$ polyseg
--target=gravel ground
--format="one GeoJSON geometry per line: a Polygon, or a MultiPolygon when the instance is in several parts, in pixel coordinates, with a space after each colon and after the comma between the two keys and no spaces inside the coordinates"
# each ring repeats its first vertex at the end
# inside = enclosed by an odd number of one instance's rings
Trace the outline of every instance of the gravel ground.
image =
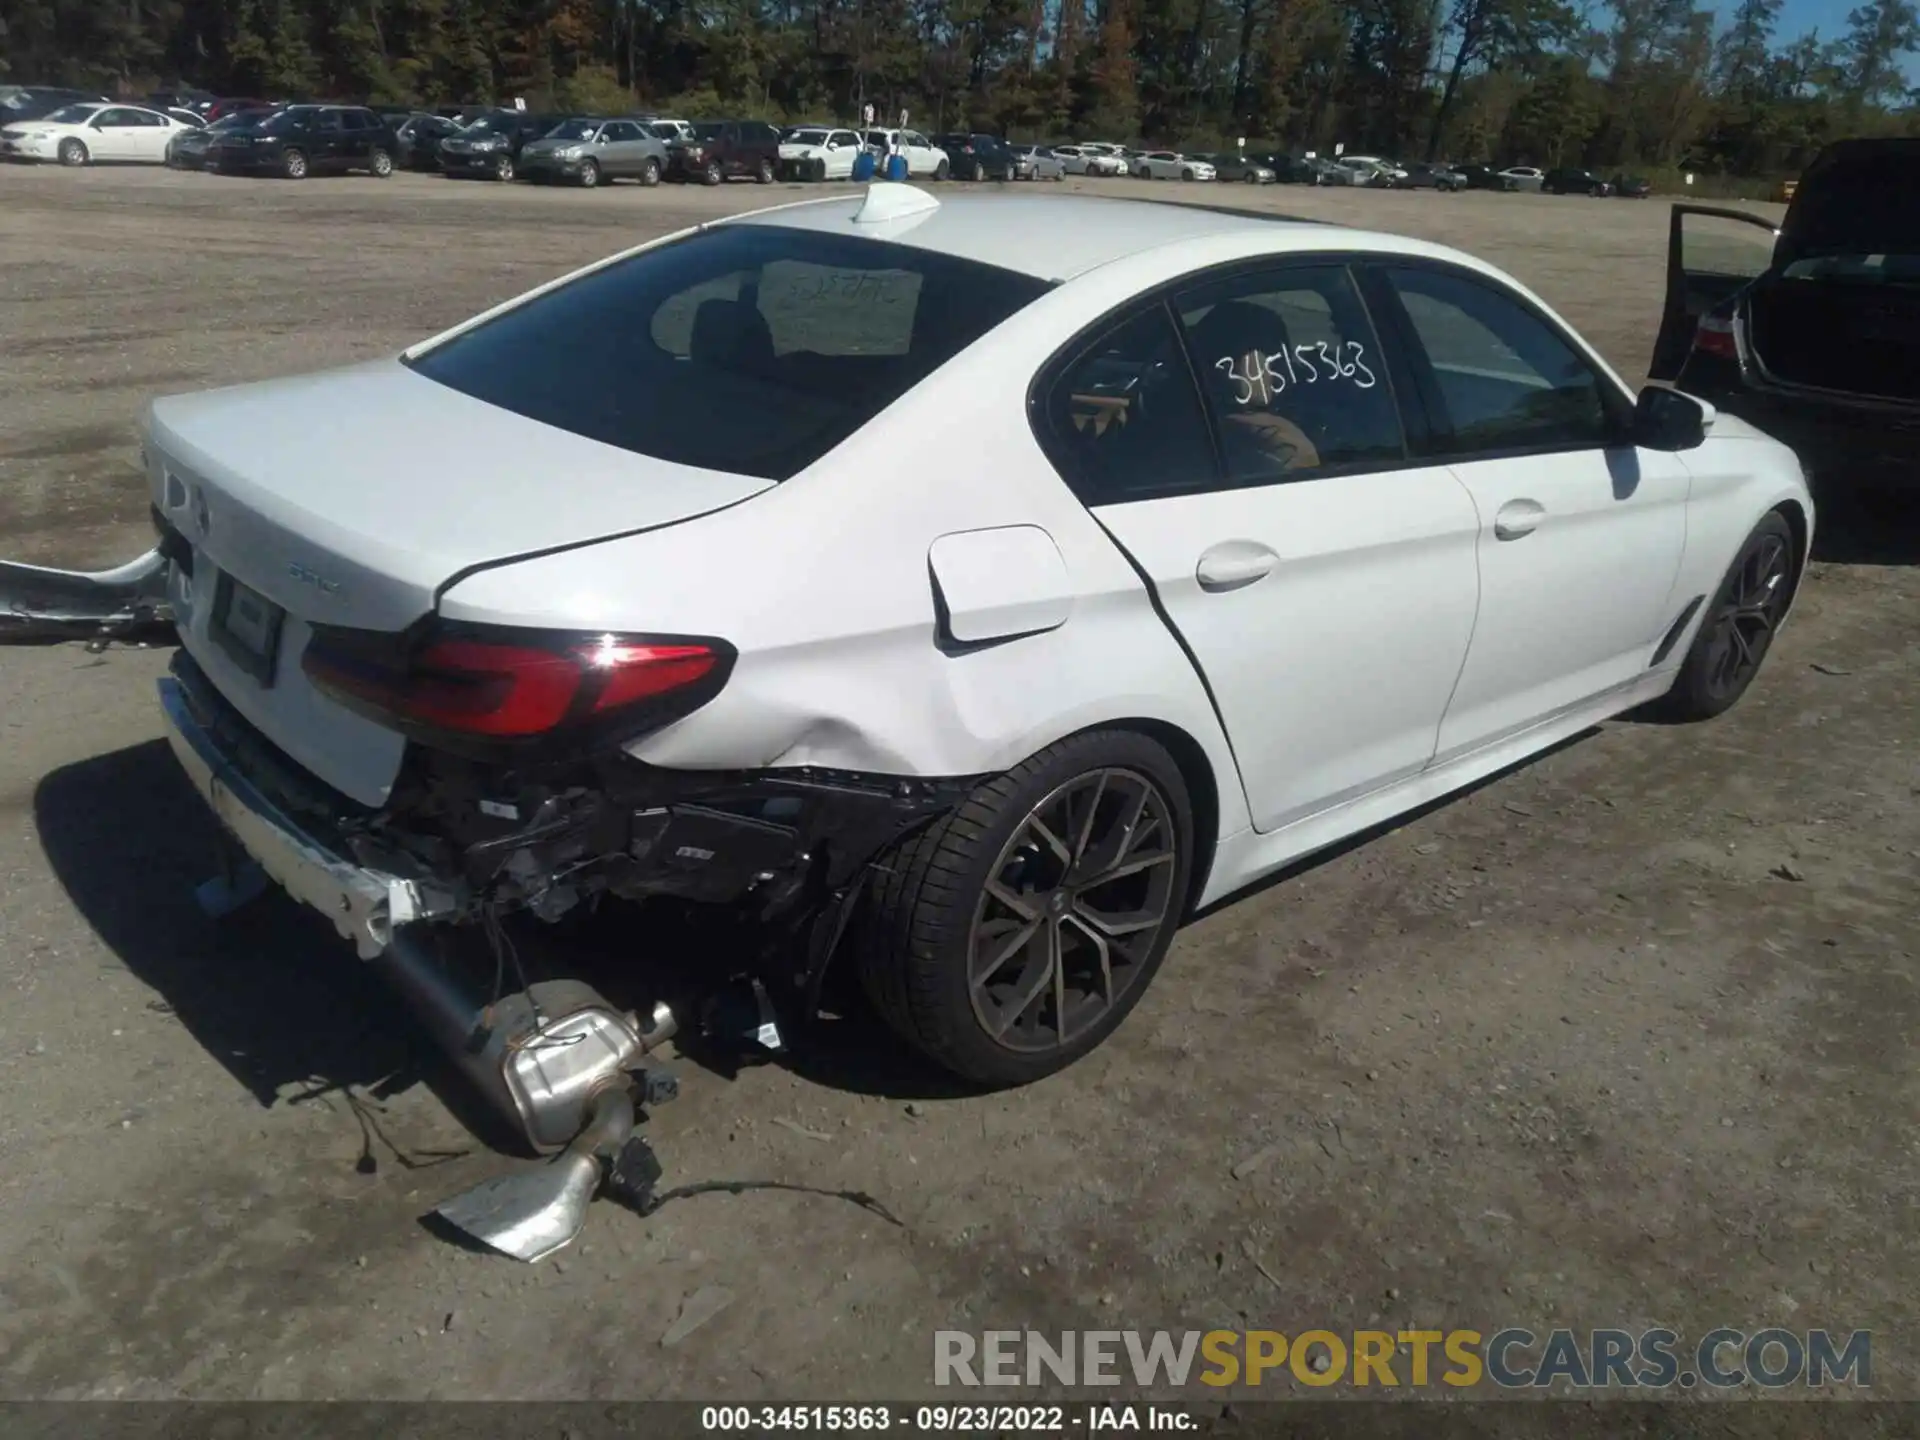
{"type": "MultiPolygon", "coordinates": [[[[1915,1396],[1914,1063],[1920,607],[1920,527],[1899,513],[1829,530],[1795,618],[1743,705],[1701,728],[1617,723],[1190,925],[1141,1009],[1112,1042],[1066,1075],[1012,1095],[952,1098],[857,1014],[790,1066],[680,1068],[684,1094],[649,1126],[671,1182],[752,1178],[877,1196],[886,1215],[825,1195],[767,1191],[684,1199],[644,1221],[603,1206],[564,1260],[528,1269],[443,1244],[417,1222],[436,1201],[501,1167],[460,1124],[461,1098],[324,925],[274,895],[216,927],[189,896],[214,863],[213,826],[166,754],[150,697],[163,654],[63,647],[0,651],[0,1397],[819,1399],[927,1394],[935,1328],[1475,1327],[1872,1328],[1876,1392],[1915,1396]],[[713,1318],[663,1345],[687,1304],[713,1318]]],[[[722,211],[792,198],[796,187],[562,192],[415,177],[274,183],[152,172],[0,169],[0,545],[10,557],[86,565],[125,559],[145,542],[130,426],[148,396],[379,355],[607,251],[722,211]]],[[[1667,207],[1657,202],[1206,187],[1205,199],[1348,220],[1459,244],[1513,270],[1638,377],[1658,313],[1667,207]]],[[[688,937],[623,935],[605,943],[701,958],[688,937]]]]}

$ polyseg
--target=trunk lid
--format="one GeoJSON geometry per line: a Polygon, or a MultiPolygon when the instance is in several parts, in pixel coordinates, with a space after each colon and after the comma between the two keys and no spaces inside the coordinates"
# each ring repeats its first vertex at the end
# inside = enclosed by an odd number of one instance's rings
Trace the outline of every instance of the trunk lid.
{"type": "Polygon", "coordinates": [[[298,661],[315,623],[397,633],[431,612],[442,587],[472,570],[692,518],[743,500],[773,483],[644,457],[519,416],[458,392],[390,360],[347,369],[159,400],[150,409],[146,455],[155,508],[193,549],[193,566],[174,599],[182,642],[227,699],[260,731],[322,780],[366,805],[384,801],[405,748],[398,736],[330,702],[308,683],[298,661]]]}

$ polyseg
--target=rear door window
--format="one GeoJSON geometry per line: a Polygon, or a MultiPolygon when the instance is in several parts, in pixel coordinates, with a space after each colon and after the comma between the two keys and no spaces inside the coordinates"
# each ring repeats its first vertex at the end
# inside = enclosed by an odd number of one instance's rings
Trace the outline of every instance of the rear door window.
{"type": "Polygon", "coordinates": [[[1220,476],[1206,419],[1174,321],[1164,305],[1155,305],[1104,333],[1070,362],[1048,386],[1037,426],[1044,450],[1077,496],[1090,507],[1219,488],[1220,476]]]}
{"type": "Polygon", "coordinates": [[[504,313],[409,361],[420,374],[485,402],[610,445],[675,463],[777,480],[784,480],[834,448],[920,380],[1049,288],[1046,282],[1010,271],[881,241],[756,225],[724,225],[605,267],[504,313]]]}
{"type": "Polygon", "coordinates": [[[1406,453],[1398,411],[1384,361],[1364,306],[1345,265],[1331,263],[1294,266],[1226,278],[1181,294],[1174,302],[1221,442],[1228,479],[1237,485],[1316,477],[1335,471],[1378,468],[1402,462],[1406,453]]]}

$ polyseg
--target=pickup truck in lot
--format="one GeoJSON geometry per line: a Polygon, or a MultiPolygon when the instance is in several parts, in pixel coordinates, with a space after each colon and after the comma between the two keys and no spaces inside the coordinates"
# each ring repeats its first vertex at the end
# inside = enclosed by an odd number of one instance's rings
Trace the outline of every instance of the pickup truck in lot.
{"type": "Polygon", "coordinates": [[[1800,179],[1781,225],[1748,211],[1676,204],[1671,217],[1665,308],[1649,374],[1763,429],[1796,449],[1818,495],[1914,487],[1920,480],[1920,139],[1857,139],[1833,143],[1820,152],[1800,179]]]}

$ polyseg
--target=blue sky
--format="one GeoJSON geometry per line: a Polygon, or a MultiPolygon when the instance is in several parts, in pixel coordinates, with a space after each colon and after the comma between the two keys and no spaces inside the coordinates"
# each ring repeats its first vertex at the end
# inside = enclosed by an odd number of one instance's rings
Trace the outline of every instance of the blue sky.
{"type": "MultiPolygon", "coordinates": [[[[1777,30],[1777,38],[1783,42],[1799,38],[1810,30],[1817,28],[1823,41],[1839,38],[1845,31],[1847,13],[1856,6],[1857,0],[1785,0],[1777,30]]],[[[1724,17],[1731,13],[1733,4],[1723,3],[1718,7],[1724,17]]]]}

